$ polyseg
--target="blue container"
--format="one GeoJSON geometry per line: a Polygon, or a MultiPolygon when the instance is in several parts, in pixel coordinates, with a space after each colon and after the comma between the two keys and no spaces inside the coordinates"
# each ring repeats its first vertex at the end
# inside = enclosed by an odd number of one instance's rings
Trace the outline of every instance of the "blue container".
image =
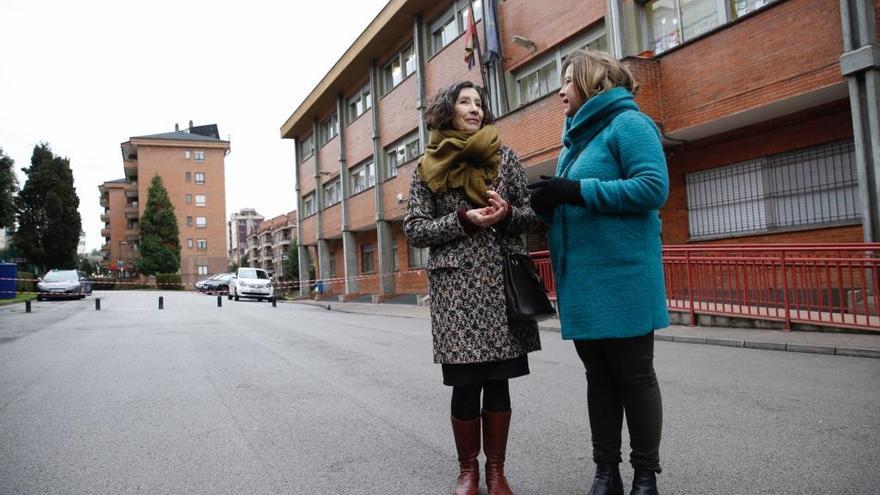
{"type": "Polygon", "coordinates": [[[0,299],[13,299],[16,297],[17,271],[17,264],[13,263],[0,263],[0,299]]]}

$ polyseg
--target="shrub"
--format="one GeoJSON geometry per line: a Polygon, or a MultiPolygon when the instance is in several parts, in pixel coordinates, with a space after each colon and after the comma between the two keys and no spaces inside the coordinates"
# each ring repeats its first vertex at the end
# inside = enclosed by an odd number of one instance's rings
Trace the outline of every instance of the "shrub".
{"type": "Polygon", "coordinates": [[[156,284],[158,289],[163,290],[183,290],[181,275],[176,273],[161,273],[156,275],[156,284]]]}
{"type": "Polygon", "coordinates": [[[19,292],[35,292],[35,277],[34,273],[30,272],[22,271],[18,271],[17,274],[16,290],[19,292]]]}

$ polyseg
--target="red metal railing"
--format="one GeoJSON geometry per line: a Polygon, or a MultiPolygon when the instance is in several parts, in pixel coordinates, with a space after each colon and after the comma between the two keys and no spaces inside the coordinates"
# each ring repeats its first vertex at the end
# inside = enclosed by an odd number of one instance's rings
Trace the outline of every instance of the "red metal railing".
{"type": "MultiPolygon", "coordinates": [[[[668,309],[689,312],[691,324],[695,324],[697,314],[712,314],[784,322],[785,330],[791,330],[792,323],[880,331],[880,243],[868,244],[753,244],[697,246],[667,246],[662,250],[668,309]]],[[[539,252],[532,255],[549,293],[555,296],[555,288],[547,252],[539,252]]]]}
{"type": "Polygon", "coordinates": [[[552,268],[549,253],[549,251],[530,252],[531,258],[546,289],[551,299],[556,297],[556,291],[552,268]]]}

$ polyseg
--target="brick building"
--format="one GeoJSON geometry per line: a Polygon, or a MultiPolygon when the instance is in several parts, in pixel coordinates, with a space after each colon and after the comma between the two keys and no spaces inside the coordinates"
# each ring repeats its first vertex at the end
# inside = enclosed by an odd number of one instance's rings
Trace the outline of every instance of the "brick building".
{"type": "Polygon", "coordinates": [[[230,149],[230,143],[220,139],[216,124],[193,127],[191,121],[189,128],[182,131],[177,128],[172,132],[134,137],[121,144],[124,178],[106,182],[99,186],[104,211],[101,217],[105,224],[102,234],[106,241],[102,247],[106,267],[124,276],[134,275],[134,260],[138,254],[139,220],[145,209],[151,179],[155,174],[161,177],[177,216],[181,247],[181,273],[183,283],[188,286],[209,274],[227,271],[225,204],[225,157],[230,149]]]}
{"type": "MultiPolygon", "coordinates": [[[[494,30],[483,19],[496,20],[501,59],[487,60],[487,81],[503,142],[517,151],[530,179],[555,170],[563,118],[558,96],[559,70],[566,54],[577,48],[608,51],[627,62],[642,86],[637,101],[662,131],[669,162],[671,196],[663,212],[665,244],[713,242],[856,242],[879,239],[877,170],[880,152],[877,124],[876,47],[877,0],[608,0],[484,0],[473,2],[483,47],[494,30]]],[[[426,293],[425,252],[408,245],[401,229],[410,180],[428,133],[423,124],[424,102],[442,86],[460,79],[482,80],[478,69],[469,71],[464,61],[466,1],[391,0],[281,127],[281,137],[295,140],[301,275],[310,262],[318,266],[318,279],[333,280],[329,291],[349,298],[370,293],[381,299],[402,293],[426,293]]],[[[542,235],[528,238],[530,249],[544,248],[542,235]]]]}
{"type": "Polygon", "coordinates": [[[248,254],[248,238],[258,230],[265,218],[252,208],[244,208],[230,216],[230,220],[227,222],[228,262],[230,266],[234,265],[241,266],[242,258],[248,254]]]}
{"type": "Polygon", "coordinates": [[[248,253],[247,266],[263,268],[273,277],[285,277],[284,263],[287,259],[288,251],[296,246],[296,212],[292,211],[262,222],[258,228],[248,236],[247,241],[248,253]]]}

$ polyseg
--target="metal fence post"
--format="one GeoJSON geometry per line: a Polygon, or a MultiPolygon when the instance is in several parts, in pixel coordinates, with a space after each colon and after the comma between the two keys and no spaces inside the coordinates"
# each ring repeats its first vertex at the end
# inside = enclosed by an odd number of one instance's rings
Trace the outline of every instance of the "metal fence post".
{"type": "Polygon", "coordinates": [[[26,299],[25,304],[26,313],[31,313],[31,301],[26,299]]]}
{"type": "Polygon", "coordinates": [[[788,283],[786,254],[785,249],[781,249],[781,254],[782,275],[783,283],[783,294],[785,317],[785,322],[784,331],[791,331],[791,315],[790,300],[788,291],[789,287],[788,283]]]}
{"type": "Polygon", "coordinates": [[[164,309],[164,303],[163,296],[159,296],[158,301],[158,309],[160,310],[164,309]]]}
{"type": "Polygon", "coordinates": [[[688,296],[689,300],[690,318],[690,326],[696,326],[696,314],[694,304],[695,304],[694,299],[692,283],[691,265],[690,256],[690,251],[686,249],[686,262],[687,284],[688,296]]]}
{"type": "Polygon", "coordinates": [[[101,309],[101,302],[100,298],[95,298],[95,309],[96,311],[100,311],[101,309]]]}
{"type": "Polygon", "coordinates": [[[217,297],[217,307],[222,307],[222,297],[223,296],[219,295],[217,297]]]}

